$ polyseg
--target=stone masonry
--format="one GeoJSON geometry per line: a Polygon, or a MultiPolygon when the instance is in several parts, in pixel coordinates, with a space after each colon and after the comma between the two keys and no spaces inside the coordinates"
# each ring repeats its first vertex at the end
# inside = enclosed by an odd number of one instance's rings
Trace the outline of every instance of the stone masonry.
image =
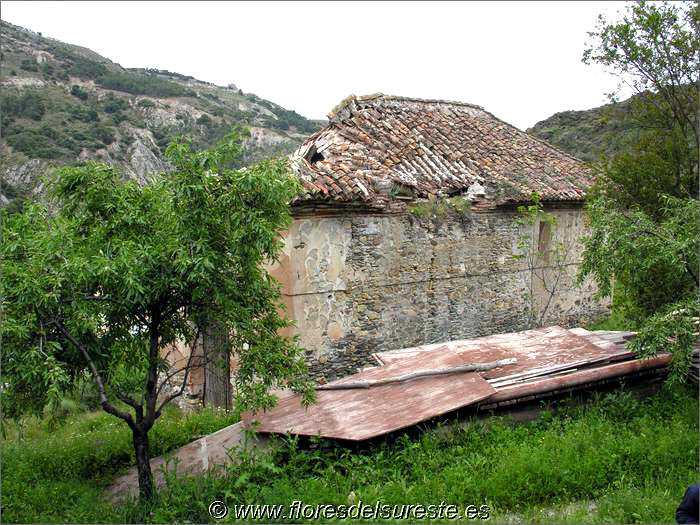
{"type": "MultiPolygon", "coordinates": [[[[325,381],[352,373],[372,363],[370,353],[433,343],[526,329],[531,273],[523,261],[516,259],[518,241],[524,234],[536,239],[537,223],[532,234],[523,231],[515,222],[517,211],[513,207],[486,211],[452,212],[445,216],[416,217],[409,212],[393,214],[297,217],[286,238],[284,255],[271,273],[282,282],[287,315],[296,321],[296,329],[307,352],[307,360],[316,379],[325,381]]],[[[573,243],[560,283],[549,307],[546,324],[574,325],[603,314],[608,304],[592,299],[595,288],[590,281],[576,287],[575,280],[581,248],[579,239],[584,230],[582,205],[549,207],[557,219],[551,242],[573,243]]],[[[542,309],[547,293],[535,287],[536,306],[542,309]]]]}

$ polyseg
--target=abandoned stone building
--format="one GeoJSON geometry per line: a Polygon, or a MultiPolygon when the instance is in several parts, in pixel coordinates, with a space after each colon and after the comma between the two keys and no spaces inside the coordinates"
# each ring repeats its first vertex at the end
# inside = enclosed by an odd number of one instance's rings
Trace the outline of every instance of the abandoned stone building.
{"type": "Polygon", "coordinates": [[[594,299],[594,282],[575,283],[585,227],[583,208],[585,192],[592,182],[592,173],[582,162],[502,121],[480,107],[464,103],[380,95],[350,96],[330,112],[328,125],[308,138],[291,157],[291,163],[305,190],[292,204],[294,223],[286,233],[284,254],[269,271],[281,282],[287,314],[294,321],[314,377],[322,381],[346,375],[370,363],[370,353],[525,329],[534,322],[572,326],[602,314],[608,302],[594,299]],[[538,193],[546,211],[555,218],[555,222],[522,223],[517,207],[531,202],[533,191],[538,193]],[[536,257],[526,257],[529,245],[536,257]]]}

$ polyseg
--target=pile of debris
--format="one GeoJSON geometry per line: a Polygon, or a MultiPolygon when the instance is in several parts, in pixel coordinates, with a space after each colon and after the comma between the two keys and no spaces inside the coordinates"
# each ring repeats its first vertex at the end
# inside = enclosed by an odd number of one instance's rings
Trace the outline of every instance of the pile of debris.
{"type": "Polygon", "coordinates": [[[317,388],[317,403],[304,408],[298,395],[282,399],[269,411],[243,415],[244,423],[249,426],[254,420],[256,432],[314,436],[356,441],[361,441],[411,426],[468,406],[483,410],[532,401],[559,393],[588,388],[592,385],[646,374],[658,377],[663,374],[672,357],[667,353],[648,359],[637,359],[634,354],[626,349],[626,342],[636,334],[629,332],[592,332],[579,328],[569,330],[557,326],[424,346],[373,354],[378,365],[317,388]]]}

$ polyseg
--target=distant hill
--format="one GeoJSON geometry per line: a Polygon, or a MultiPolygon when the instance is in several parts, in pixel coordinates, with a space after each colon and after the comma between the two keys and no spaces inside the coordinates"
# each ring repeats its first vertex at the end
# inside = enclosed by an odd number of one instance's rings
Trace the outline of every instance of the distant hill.
{"type": "Polygon", "coordinates": [[[638,126],[629,118],[630,108],[633,97],[619,103],[605,105],[588,110],[559,112],[529,128],[527,132],[536,137],[543,140],[584,161],[591,162],[598,160],[603,153],[609,155],[618,151],[624,143],[634,139],[638,133],[638,126]]]}
{"type": "Polygon", "coordinates": [[[246,125],[252,133],[246,141],[242,164],[291,152],[310,134],[323,126],[326,122],[311,120],[232,85],[221,87],[177,73],[153,69],[126,69],[88,49],[44,37],[40,34],[0,21],[1,50],[0,57],[0,107],[2,114],[0,145],[0,207],[42,189],[38,179],[52,167],[89,159],[104,160],[120,167],[126,177],[144,181],[146,174],[169,169],[162,155],[169,141],[178,136],[187,137],[198,149],[212,146],[237,124],[246,125]]]}

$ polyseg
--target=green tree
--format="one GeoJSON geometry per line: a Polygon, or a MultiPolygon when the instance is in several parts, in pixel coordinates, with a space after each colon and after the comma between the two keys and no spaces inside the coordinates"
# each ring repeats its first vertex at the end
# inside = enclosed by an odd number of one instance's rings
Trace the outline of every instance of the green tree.
{"type": "Polygon", "coordinates": [[[637,205],[654,216],[662,206],[662,194],[698,198],[698,84],[700,77],[700,40],[698,36],[698,2],[670,2],[652,3],[638,1],[627,5],[619,20],[611,22],[600,14],[596,30],[588,34],[593,39],[584,52],[583,63],[600,65],[620,80],[614,93],[610,94],[611,101],[616,102],[623,92],[637,95],[628,101],[630,109],[625,115],[639,132],[621,153],[603,163],[596,190],[605,191],[623,206],[637,205]]]}
{"type": "Polygon", "coordinates": [[[28,205],[22,213],[2,217],[0,258],[3,348],[2,356],[4,416],[13,417],[28,409],[40,410],[48,403],[55,402],[88,372],[97,384],[102,409],[125,422],[132,431],[141,498],[148,499],[154,494],[147,435],[166,404],[182,394],[190,367],[205,365],[193,353],[181,370],[169,370],[163,356],[164,349],[176,341],[195,342],[202,328],[213,322],[230,334],[227,348],[238,355],[239,366],[235,380],[235,400],[238,409],[271,406],[275,400],[269,389],[283,384],[303,393],[308,401],[314,396],[296,340],[278,334],[288,323],[279,312],[279,285],[261,266],[278,255],[281,246],[280,233],[290,222],[288,204],[299,188],[283,161],[266,161],[240,171],[223,167],[241,151],[240,140],[232,134],[224,144],[206,152],[194,152],[185,144],[171,144],[166,152],[175,169],[171,174],[154,176],[149,185],[141,186],[133,182],[120,183],[112,167],[94,163],[61,169],[52,190],[56,202],[28,205]],[[174,386],[175,373],[184,370],[185,379],[174,386]]]}
{"type": "Polygon", "coordinates": [[[591,232],[585,243],[580,279],[588,275],[595,276],[601,295],[611,295],[614,289],[613,308],[623,308],[624,315],[639,327],[639,335],[631,346],[641,355],[651,355],[664,349],[674,352],[673,379],[680,379],[687,370],[693,337],[697,337],[698,297],[698,213],[698,105],[700,40],[698,34],[698,4],[694,2],[670,2],[650,3],[639,1],[628,5],[617,21],[611,22],[601,16],[595,31],[588,34],[594,39],[584,53],[583,62],[603,65],[621,80],[613,99],[624,88],[636,93],[628,116],[639,131],[636,139],[611,159],[603,159],[588,204],[591,232]]]}
{"type": "Polygon", "coordinates": [[[680,380],[688,370],[691,344],[697,339],[698,301],[698,252],[700,248],[699,203],[694,199],[663,196],[662,219],[656,220],[639,208],[623,209],[611,197],[599,196],[589,203],[588,210],[592,225],[591,235],[584,240],[584,254],[580,276],[594,275],[601,295],[610,295],[615,287],[623,287],[624,298],[630,303],[625,314],[641,326],[639,333],[631,347],[643,356],[650,356],[660,351],[671,351],[674,355],[672,367],[672,380],[680,380]]]}

